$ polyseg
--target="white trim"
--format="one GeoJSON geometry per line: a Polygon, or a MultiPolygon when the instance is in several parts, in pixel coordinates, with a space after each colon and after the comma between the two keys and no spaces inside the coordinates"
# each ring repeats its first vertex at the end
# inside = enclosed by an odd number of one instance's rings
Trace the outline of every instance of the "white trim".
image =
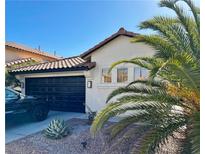
{"type": "Polygon", "coordinates": [[[129,82],[125,82],[121,83],[105,83],[97,84],[97,87],[101,89],[108,89],[106,88],[110,89],[117,88],[125,86],[129,84],[129,82]]]}
{"type": "Polygon", "coordinates": [[[74,72],[55,72],[41,73],[25,74],[21,75],[17,75],[15,76],[19,79],[24,78],[28,78],[43,77],[53,77],[68,76],[82,76],[80,75],[85,76],[87,75],[86,71],[74,71],[76,72],[72,71],[74,72]]]}

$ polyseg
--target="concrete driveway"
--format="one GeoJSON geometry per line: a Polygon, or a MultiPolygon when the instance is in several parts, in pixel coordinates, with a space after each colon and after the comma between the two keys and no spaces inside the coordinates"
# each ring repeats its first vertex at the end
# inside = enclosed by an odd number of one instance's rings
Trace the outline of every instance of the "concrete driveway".
{"type": "Polygon", "coordinates": [[[79,118],[83,119],[87,118],[86,114],[81,113],[63,112],[54,111],[50,111],[46,120],[39,122],[33,122],[32,119],[30,119],[29,115],[25,113],[26,114],[12,114],[6,115],[6,143],[22,138],[28,135],[42,130],[46,128],[50,122],[52,120],[56,118],[59,119],[66,120],[74,118],[79,118]]]}

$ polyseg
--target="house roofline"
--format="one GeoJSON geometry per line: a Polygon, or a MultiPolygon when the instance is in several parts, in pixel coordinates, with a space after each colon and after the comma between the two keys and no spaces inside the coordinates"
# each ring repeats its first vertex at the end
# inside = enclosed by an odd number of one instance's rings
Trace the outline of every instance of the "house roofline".
{"type": "Polygon", "coordinates": [[[23,45],[13,42],[6,42],[5,45],[6,47],[15,49],[28,52],[39,55],[46,57],[55,59],[55,60],[60,59],[62,58],[54,55],[52,55],[46,52],[37,50],[38,49],[34,49],[30,47],[23,45]]]}
{"type": "Polygon", "coordinates": [[[81,58],[84,58],[95,51],[111,41],[117,37],[122,35],[123,36],[133,37],[140,34],[132,32],[125,30],[122,26],[117,32],[107,38],[96,45],[80,55],[81,58]]]}

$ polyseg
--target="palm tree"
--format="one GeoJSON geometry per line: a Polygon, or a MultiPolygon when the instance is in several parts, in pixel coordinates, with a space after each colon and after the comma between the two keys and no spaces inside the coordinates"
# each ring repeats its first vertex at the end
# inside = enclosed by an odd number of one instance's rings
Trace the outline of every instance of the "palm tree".
{"type": "MultiPolygon", "coordinates": [[[[111,117],[122,115],[123,118],[117,123],[111,127],[111,133],[112,137],[116,136],[126,128],[129,126],[141,123],[140,131],[142,130],[146,130],[146,134],[140,139],[140,145],[138,142],[137,148],[133,147],[133,151],[140,153],[153,153],[160,150],[160,145],[166,144],[168,142],[168,138],[176,132],[183,133],[186,138],[182,145],[182,153],[199,153],[200,141],[200,67],[200,27],[199,8],[195,6],[191,0],[162,0],[159,4],[160,7],[166,7],[172,10],[176,13],[176,17],[169,17],[157,16],[140,24],[140,29],[152,29],[157,33],[150,35],[142,35],[136,36],[132,42],[143,42],[155,48],[157,53],[152,57],[138,57],[128,60],[123,60],[115,63],[111,66],[110,70],[117,65],[123,63],[131,63],[145,68],[149,70],[150,74],[148,79],[135,81],[124,87],[121,87],[113,91],[107,98],[107,106],[98,113],[91,127],[91,132],[94,136],[111,117]],[[178,5],[179,1],[185,2],[191,10],[191,14],[186,14],[184,9],[178,5]],[[118,100],[113,101],[115,96],[118,100]]],[[[138,133],[140,129],[136,129],[134,133],[138,133]]],[[[131,133],[127,132],[131,136],[133,133],[133,129],[131,133]]]]}

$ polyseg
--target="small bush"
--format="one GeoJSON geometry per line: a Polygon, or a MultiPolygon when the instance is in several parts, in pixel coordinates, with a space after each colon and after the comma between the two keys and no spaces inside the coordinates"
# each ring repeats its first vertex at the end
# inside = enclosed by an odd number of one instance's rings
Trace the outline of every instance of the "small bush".
{"type": "Polygon", "coordinates": [[[92,111],[90,107],[87,105],[86,106],[88,110],[88,123],[91,124],[93,123],[91,122],[93,122],[95,117],[96,117],[97,112],[96,111],[92,111]]]}
{"type": "Polygon", "coordinates": [[[46,128],[43,132],[44,136],[48,137],[46,138],[56,139],[60,139],[67,136],[69,133],[70,135],[70,128],[65,124],[64,120],[60,121],[62,120],[57,120],[55,119],[51,121],[48,127],[49,128],[46,128]]]}
{"type": "Polygon", "coordinates": [[[95,117],[96,117],[97,112],[89,112],[88,115],[88,120],[89,122],[87,123],[92,124],[92,122],[93,122],[95,117]]]}

